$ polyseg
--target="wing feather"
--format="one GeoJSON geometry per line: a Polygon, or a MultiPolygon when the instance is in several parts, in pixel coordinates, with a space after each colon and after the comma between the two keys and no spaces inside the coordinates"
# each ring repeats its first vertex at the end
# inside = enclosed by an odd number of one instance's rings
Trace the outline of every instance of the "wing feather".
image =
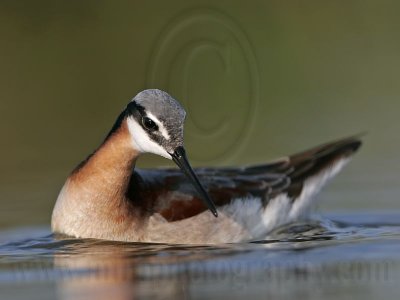
{"type": "MultiPolygon", "coordinates": [[[[258,197],[263,200],[264,205],[268,204],[268,200],[281,193],[287,193],[294,201],[301,192],[304,181],[331,166],[341,158],[349,156],[355,152],[361,144],[359,137],[351,137],[319,146],[306,151],[265,164],[235,168],[196,168],[195,172],[217,206],[228,205],[234,198],[251,196],[258,197]]],[[[135,202],[141,202],[149,211],[159,213],[170,222],[183,219],[193,216],[206,210],[206,206],[201,201],[192,185],[178,169],[144,169],[135,171],[132,177],[128,197],[135,202]]]]}

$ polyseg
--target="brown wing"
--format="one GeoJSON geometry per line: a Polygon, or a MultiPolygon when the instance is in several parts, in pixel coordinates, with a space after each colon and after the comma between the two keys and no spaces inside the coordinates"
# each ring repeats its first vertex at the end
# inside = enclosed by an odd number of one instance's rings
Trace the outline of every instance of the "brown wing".
{"type": "MultiPolygon", "coordinates": [[[[322,145],[306,151],[276,161],[271,163],[239,168],[197,168],[195,171],[203,185],[210,195],[217,207],[227,204],[234,199],[239,197],[254,196],[260,197],[266,205],[269,199],[280,193],[287,193],[294,201],[301,192],[305,180],[321,172],[332,165],[340,159],[351,155],[360,147],[361,141],[356,137],[351,137],[322,145]]],[[[138,170],[133,173],[129,194],[135,195],[133,201],[140,201],[150,211],[159,213],[169,221],[174,221],[187,218],[203,212],[207,209],[192,186],[179,169],[156,169],[152,170],[138,170]]]]}

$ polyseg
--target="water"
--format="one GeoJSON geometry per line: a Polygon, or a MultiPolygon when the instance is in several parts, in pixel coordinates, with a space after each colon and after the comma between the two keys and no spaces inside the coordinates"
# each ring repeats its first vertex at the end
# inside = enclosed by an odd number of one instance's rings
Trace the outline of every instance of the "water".
{"type": "Polygon", "coordinates": [[[385,298],[394,298],[399,291],[398,283],[400,278],[400,215],[393,213],[373,214],[342,214],[320,217],[318,221],[292,225],[277,229],[265,240],[248,243],[211,246],[200,246],[126,243],[84,239],[74,239],[52,235],[47,228],[25,228],[2,232],[2,242],[0,246],[0,288],[4,299],[24,299],[28,293],[31,299],[50,299],[57,297],[64,299],[107,299],[111,297],[118,299],[131,299],[135,297],[169,299],[202,299],[206,297],[216,297],[224,299],[241,299],[246,295],[255,299],[275,298],[282,299],[305,297],[316,299],[324,298],[331,299],[373,299],[384,290],[385,298]]]}

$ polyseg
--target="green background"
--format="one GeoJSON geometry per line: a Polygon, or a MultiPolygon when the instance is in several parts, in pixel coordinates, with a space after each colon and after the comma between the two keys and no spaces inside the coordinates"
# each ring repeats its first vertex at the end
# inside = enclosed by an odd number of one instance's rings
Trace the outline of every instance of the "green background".
{"type": "MultiPolygon", "coordinates": [[[[236,165],[262,162],[344,136],[365,132],[365,145],[351,164],[320,196],[323,211],[340,210],[390,210],[400,208],[398,197],[399,175],[399,149],[400,42],[399,1],[188,1],[4,1],[0,2],[0,137],[0,227],[34,224],[49,224],[50,214],[58,192],[69,172],[100,144],[119,113],[133,96],[142,89],[156,87],[167,90],[184,104],[189,113],[186,129],[186,147],[193,165],[236,165]]],[[[167,160],[147,154],[140,161],[140,167],[173,166],[167,160]]]]}

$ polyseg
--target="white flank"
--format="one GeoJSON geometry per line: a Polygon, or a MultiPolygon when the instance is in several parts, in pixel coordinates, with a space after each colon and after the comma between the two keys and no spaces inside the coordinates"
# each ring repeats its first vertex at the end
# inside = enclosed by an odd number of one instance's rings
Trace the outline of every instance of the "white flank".
{"type": "Polygon", "coordinates": [[[290,199],[286,194],[281,194],[270,200],[266,207],[263,207],[261,199],[256,197],[240,198],[236,199],[226,206],[220,209],[220,213],[228,216],[247,230],[250,236],[247,238],[252,239],[264,238],[266,234],[278,227],[283,225],[309,216],[315,200],[315,196],[321,189],[325,185],[327,181],[336,175],[345,165],[349,160],[349,158],[342,158],[329,168],[306,180],[302,191],[299,197],[294,200],[290,199]]]}
{"type": "Polygon", "coordinates": [[[294,221],[308,215],[309,214],[314,202],[314,197],[328,181],[336,175],[349,161],[351,157],[345,157],[347,158],[342,158],[331,166],[330,168],[326,169],[310,178],[305,181],[302,191],[299,197],[295,199],[289,214],[289,221],[294,221]]]}

